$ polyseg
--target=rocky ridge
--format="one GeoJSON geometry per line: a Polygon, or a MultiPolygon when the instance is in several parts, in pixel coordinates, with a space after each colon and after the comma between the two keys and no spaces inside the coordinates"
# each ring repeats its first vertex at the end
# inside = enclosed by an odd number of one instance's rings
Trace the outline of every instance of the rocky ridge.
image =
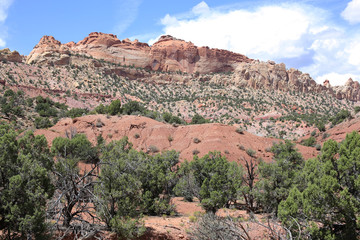
{"type": "MultiPolygon", "coordinates": [[[[149,71],[174,72],[192,74],[191,78],[185,74],[179,78],[170,75],[165,77],[165,82],[186,82],[191,79],[206,81],[217,84],[232,84],[236,86],[270,90],[293,91],[304,93],[318,93],[325,92],[339,100],[344,99],[355,101],[360,101],[360,86],[358,82],[351,79],[343,86],[332,87],[327,79],[322,85],[315,82],[308,73],[304,73],[294,68],[287,69],[284,63],[277,64],[273,61],[264,62],[248,58],[243,55],[224,50],[212,49],[205,47],[197,47],[192,43],[177,39],[171,36],[162,36],[157,42],[150,46],[137,40],[131,42],[129,39],[119,40],[116,35],[94,32],[77,43],[73,42],[63,44],[51,36],[43,36],[27,58],[25,63],[32,64],[61,66],[68,65],[88,65],[94,67],[103,67],[102,60],[123,66],[131,66],[149,71]],[[229,73],[229,75],[213,75],[217,72],[229,73]]],[[[105,71],[109,74],[115,74],[146,82],[164,83],[164,78],[160,78],[151,74],[132,74],[115,67],[105,71]]]]}
{"type": "Polygon", "coordinates": [[[23,61],[23,57],[16,51],[10,51],[10,49],[6,48],[1,50],[0,51],[0,61],[7,62],[5,61],[20,63],[23,61]]]}
{"type": "Polygon", "coordinates": [[[197,47],[192,43],[177,39],[171,36],[163,36],[154,44],[150,47],[148,44],[139,42],[138,40],[130,41],[129,39],[119,40],[116,35],[94,32],[77,43],[71,42],[62,44],[51,36],[43,36],[27,58],[26,63],[31,64],[35,63],[40,64],[61,65],[65,65],[76,62],[74,55],[83,55],[123,65],[130,65],[156,71],[178,71],[190,73],[198,72],[201,73],[218,72],[233,71],[237,62],[251,62],[252,60],[243,55],[230,52],[225,50],[213,49],[206,47],[197,47]]]}

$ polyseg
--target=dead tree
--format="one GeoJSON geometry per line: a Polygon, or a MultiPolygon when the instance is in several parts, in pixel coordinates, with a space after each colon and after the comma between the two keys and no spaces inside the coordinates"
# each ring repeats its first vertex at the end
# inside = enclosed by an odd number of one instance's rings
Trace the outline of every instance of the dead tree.
{"type": "Polygon", "coordinates": [[[100,220],[95,213],[95,204],[96,198],[93,192],[93,187],[97,178],[98,164],[93,164],[89,171],[85,171],[83,172],[78,169],[76,160],[62,158],[58,158],[56,164],[54,171],[54,183],[56,190],[53,199],[49,202],[47,214],[53,224],[53,228],[62,234],[57,238],[61,239],[71,235],[76,239],[92,234],[96,234],[104,228],[101,224],[100,220]]]}
{"type": "Polygon", "coordinates": [[[243,176],[243,181],[246,185],[242,192],[248,211],[253,212],[256,210],[255,203],[254,189],[255,185],[255,181],[257,177],[257,170],[256,172],[257,165],[256,161],[257,160],[252,157],[251,156],[250,160],[245,160],[245,173],[243,176]]]}

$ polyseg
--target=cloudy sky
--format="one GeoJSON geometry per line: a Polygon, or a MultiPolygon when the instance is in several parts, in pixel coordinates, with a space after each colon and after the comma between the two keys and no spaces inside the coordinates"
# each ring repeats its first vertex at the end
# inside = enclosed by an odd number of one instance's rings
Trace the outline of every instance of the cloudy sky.
{"type": "Polygon", "coordinates": [[[360,80],[360,0],[339,1],[339,0],[268,1],[248,0],[244,1],[226,0],[219,1],[211,0],[201,1],[184,0],[180,1],[156,0],[106,0],[102,1],[88,0],[64,0],[60,1],[38,0],[0,0],[0,48],[8,47],[12,50],[17,50],[22,54],[27,55],[43,35],[51,35],[62,42],[79,41],[93,31],[117,34],[119,39],[130,38],[153,44],[160,35],[167,34],[192,42],[199,46],[206,46],[225,49],[244,54],[252,58],[265,61],[272,60],[285,63],[288,68],[294,67],[309,73],[319,84],[328,78],[332,85],[343,84],[350,76],[355,80],[360,80]]]}

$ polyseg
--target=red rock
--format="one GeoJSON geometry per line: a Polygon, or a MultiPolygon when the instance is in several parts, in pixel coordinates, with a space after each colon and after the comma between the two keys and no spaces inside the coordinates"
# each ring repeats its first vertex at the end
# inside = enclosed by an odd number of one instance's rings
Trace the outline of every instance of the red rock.
{"type": "MultiPolygon", "coordinates": [[[[236,161],[243,164],[249,157],[245,150],[251,148],[257,152],[257,156],[262,158],[268,162],[272,160],[272,155],[266,153],[266,149],[272,146],[274,141],[280,141],[277,139],[260,137],[247,132],[243,134],[237,134],[236,127],[217,123],[194,125],[181,126],[175,127],[171,125],[162,123],[149,118],[137,116],[116,116],[108,117],[105,115],[89,115],[73,119],[68,118],[60,120],[56,125],[48,129],[40,129],[35,132],[35,135],[44,134],[50,145],[56,136],[65,136],[65,131],[71,127],[76,129],[78,133],[84,133],[93,144],[95,144],[97,136],[102,135],[107,142],[120,139],[124,136],[128,136],[135,149],[145,151],[152,145],[156,146],[160,151],[173,149],[180,152],[180,159],[193,160],[193,150],[198,150],[201,157],[211,151],[220,151],[231,161],[236,161]],[[103,123],[101,128],[96,127],[97,120],[103,123]],[[198,138],[202,141],[199,143],[194,143],[193,138],[198,138]],[[136,138],[134,134],[139,134],[141,138],[136,138]],[[169,142],[169,136],[173,138],[169,142]],[[135,125],[139,127],[131,127],[135,125]]],[[[306,160],[307,159],[315,156],[316,152],[314,148],[297,145],[297,147],[306,160]]]]}
{"type": "Polygon", "coordinates": [[[21,55],[16,51],[10,51],[10,49],[6,48],[1,50],[0,51],[0,61],[7,61],[21,63],[23,59],[21,55]]]}
{"type": "Polygon", "coordinates": [[[60,54],[67,54],[73,56],[79,54],[91,56],[98,59],[103,59],[107,61],[124,65],[133,65],[136,67],[146,68],[158,71],[179,71],[191,73],[197,72],[201,73],[218,72],[233,71],[239,62],[251,62],[252,60],[243,55],[224,50],[215,49],[211,49],[207,47],[197,47],[192,43],[177,39],[170,36],[162,36],[151,48],[148,44],[139,42],[138,40],[132,41],[128,39],[123,40],[119,40],[116,35],[93,32],[76,44],[73,42],[62,44],[51,36],[43,36],[25,61],[29,64],[34,63],[56,65],[62,65],[69,64],[72,60],[60,60],[60,54]]]}

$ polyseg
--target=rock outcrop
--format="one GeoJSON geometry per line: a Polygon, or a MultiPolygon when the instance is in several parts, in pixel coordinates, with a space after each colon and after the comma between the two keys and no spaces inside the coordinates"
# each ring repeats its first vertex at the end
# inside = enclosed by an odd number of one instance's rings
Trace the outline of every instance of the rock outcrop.
{"type": "Polygon", "coordinates": [[[93,32],[77,43],[73,42],[63,44],[51,36],[43,36],[27,58],[26,63],[44,65],[65,65],[72,64],[77,65],[86,64],[92,67],[98,68],[103,66],[101,60],[125,66],[131,66],[151,70],[165,72],[176,72],[197,73],[190,76],[167,74],[166,79],[150,73],[139,72],[132,69],[115,66],[104,70],[104,74],[114,74],[131,79],[137,79],[141,81],[149,81],[157,83],[163,83],[175,81],[184,83],[191,79],[223,84],[230,83],[236,86],[249,87],[260,89],[301,92],[305,93],[312,92],[318,93],[325,92],[339,99],[347,99],[353,101],[360,101],[360,87],[358,82],[351,79],[343,86],[331,86],[330,81],[326,80],[322,85],[315,82],[310,75],[293,68],[287,69],[284,63],[277,64],[273,61],[263,62],[251,59],[243,55],[224,50],[214,49],[206,47],[197,47],[193,43],[180,40],[168,35],[162,37],[151,46],[147,44],[127,39],[119,40],[116,35],[93,32]],[[207,73],[233,72],[229,75],[211,75],[207,73]]]}
{"type": "Polygon", "coordinates": [[[0,61],[5,61],[21,63],[23,59],[21,55],[16,51],[10,51],[10,49],[6,48],[1,50],[0,51],[0,61]]]}
{"type": "MultiPolygon", "coordinates": [[[[360,101],[360,85],[358,81],[354,81],[350,78],[344,86],[331,86],[330,81],[326,79],[323,84],[317,84],[308,73],[304,73],[294,68],[287,69],[284,63],[277,64],[272,61],[264,62],[254,61],[250,63],[239,63],[230,81],[235,85],[239,85],[243,87],[251,87],[257,89],[288,91],[292,91],[306,93],[312,92],[313,93],[326,93],[335,97],[340,100],[345,99],[352,101],[360,101]]],[[[220,77],[216,82],[222,81],[220,77]]]]}
{"type": "Polygon", "coordinates": [[[233,71],[239,62],[252,62],[252,60],[243,55],[224,50],[215,49],[211,49],[207,47],[197,47],[192,43],[177,39],[171,36],[163,36],[155,43],[150,47],[147,43],[142,43],[137,40],[131,42],[129,39],[119,40],[116,35],[94,32],[85,38],[77,43],[73,42],[62,44],[51,36],[44,36],[34,48],[27,58],[26,63],[31,64],[66,65],[75,61],[74,58],[80,55],[100,59],[118,64],[144,68],[157,71],[178,71],[190,73],[198,72],[201,73],[220,72],[233,71]]]}

